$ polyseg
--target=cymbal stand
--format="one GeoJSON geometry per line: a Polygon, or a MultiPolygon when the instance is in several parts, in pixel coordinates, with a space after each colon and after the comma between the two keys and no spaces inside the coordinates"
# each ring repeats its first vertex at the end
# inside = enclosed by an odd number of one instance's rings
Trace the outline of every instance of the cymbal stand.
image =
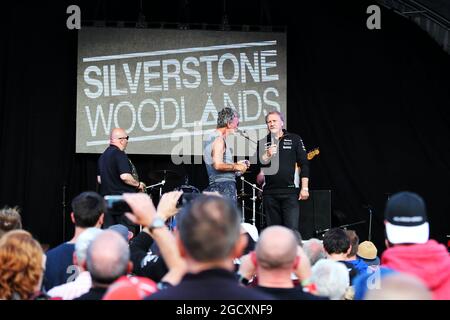
{"type": "Polygon", "coordinates": [[[145,189],[152,189],[156,187],[161,186],[160,189],[160,197],[162,194],[162,186],[164,186],[166,182],[167,181],[163,180],[162,181],[156,184],[145,187],[145,189]]]}
{"type": "Polygon", "coordinates": [[[256,194],[256,190],[262,192],[262,189],[259,188],[255,185],[257,184],[253,184],[246,180],[241,175],[241,179],[243,183],[246,183],[252,187],[252,197],[251,199],[253,203],[253,205],[252,210],[253,208],[252,222],[253,226],[256,226],[255,219],[256,221],[256,198],[257,200],[256,194]]]}
{"type": "MultiPolygon", "coordinates": [[[[160,197],[161,199],[162,193],[162,188],[165,184],[166,182],[167,181],[163,180],[162,181],[156,184],[155,184],[145,187],[146,191],[146,193],[148,189],[152,189],[156,187],[159,187],[159,191],[160,197]]],[[[142,226],[140,226],[140,231],[142,231],[142,226]]],[[[151,199],[151,195],[150,193],[150,197],[151,199]]]]}

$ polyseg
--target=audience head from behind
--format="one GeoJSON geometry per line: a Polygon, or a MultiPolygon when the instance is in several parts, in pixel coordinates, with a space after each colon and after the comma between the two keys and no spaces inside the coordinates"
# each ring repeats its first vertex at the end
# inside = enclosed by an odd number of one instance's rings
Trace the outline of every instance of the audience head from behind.
{"type": "Polygon", "coordinates": [[[240,214],[237,208],[228,200],[222,197],[207,195],[200,195],[181,209],[177,216],[177,233],[176,231],[177,242],[181,255],[188,261],[188,266],[198,271],[205,269],[217,267],[226,269],[234,271],[233,260],[235,258],[240,257],[247,244],[247,238],[245,234],[241,234],[240,214]]]}
{"type": "Polygon", "coordinates": [[[88,249],[91,244],[103,231],[102,229],[91,227],[83,231],[77,239],[75,243],[74,260],[74,264],[82,267],[85,265],[87,254],[88,249]]]}
{"type": "Polygon", "coordinates": [[[57,297],[66,300],[73,300],[85,294],[91,289],[92,285],[91,277],[89,273],[86,269],[86,262],[87,252],[90,245],[95,239],[99,235],[103,232],[103,230],[95,227],[91,227],[83,230],[76,240],[74,247],[74,251],[72,255],[73,264],[70,270],[74,270],[73,266],[76,266],[76,272],[74,281],[69,280],[48,290],[47,293],[50,297],[57,297]]]}
{"type": "Polygon", "coordinates": [[[350,244],[351,248],[349,253],[347,256],[347,257],[349,260],[353,260],[357,259],[356,255],[358,250],[359,242],[359,238],[355,231],[353,230],[345,230],[346,233],[350,241],[350,244]]]}
{"type": "Polygon", "coordinates": [[[350,280],[352,283],[354,279],[358,274],[367,272],[367,265],[362,261],[358,259],[356,260],[349,260],[348,257],[352,250],[351,242],[345,230],[338,228],[333,228],[326,232],[324,236],[323,241],[324,248],[327,253],[329,259],[344,264],[350,276],[350,280]]]}
{"type": "Polygon", "coordinates": [[[426,207],[424,199],[416,193],[406,191],[402,191],[391,196],[387,202],[385,210],[385,221],[386,243],[387,248],[383,253],[381,257],[381,265],[392,269],[396,271],[416,276],[422,280],[432,292],[433,299],[444,300],[450,300],[450,257],[448,253],[448,249],[442,244],[433,239],[429,239],[429,225],[426,207]]]}
{"type": "Polygon", "coordinates": [[[320,259],[312,268],[312,272],[311,281],[315,284],[318,295],[328,297],[332,300],[342,300],[350,284],[349,272],[344,264],[328,259],[320,259]]]}
{"type": "Polygon", "coordinates": [[[110,230],[107,230],[100,233],[88,247],[86,258],[85,267],[91,275],[93,286],[101,286],[106,287],[122,276],[125,275],[133,269],[130,260],[130,253],[128,244],[121,235],[114,231],[110,230]]]}
{"type": "Polygon", "coordinates": [[[7,232],[9,231],[18,229],[22,229],[22,221],[19,207],[10,207],[6,206],[1,209],[0,210],[0,238],[7,232]]]}
{"type": "Polygon", "coordinates": [[[80,194],[73,198],[71,205],[73,210],[70,215],[71,219],[75,226],[74,234],[71,240],[63,243],[54,248],[47,251],[46,254],[47,260],[43,287],[48,292],[53,288],[64,284],[70,282],[69,279],[73,273],[73,259],[75,246],[74,245],[80,235],[88,228],[93,227],[100,228],[103,223],[104,213],[106,209],[106,205],[104,200],[100,195],[95,192],[88,191],[80,194]]]}
{"type": "Polygon", "coordinates": [[[299,231],[297,230],[292,230],[296,238],[297,244],[301,247],[303,247],[303,239],[299,231]]]}
{"type": "Polygon", "coordinates": [[[318,297],[310,293],[311,291],[298,284],[310,279],[311,271],[309,260],[299,243],[298,238],[294,231],[286,227],[277,225],[267,227],[263,230],[254,252],[242,258],[239,273],[242,282],[245,283],[245,279],[255,281],[256,286],[252,285],[257,290],[281,300],[303,300],[318,299],[318,297]]]}
{"type": "Polygon", "coordinates": [[[380,264],[380,260],[378,256],[377,255],[378,250],[377,249],[373,242],[369,241],[364,241],[359,244],[357,253],[357,257],[361,259],[369,266],[379,266],[380,264]]]}
{"type": "Polygon", "coordinates": [[[387,243],[387,247],[399,244],[425,244],[429,239],[429,226],[425,203],[422,197],[415,193],[409,192],[400,192],[393,195],[388,201],[385,210],[385,223],[387,243]]]}
{"type": "Polygon", "coordinates": [[[296,267],[298,263],[297,247],[298,243],[297,238],[293,231],[283,226],[271,226],[264,229],[256,246],[255,255],[256,253],[257,269],[259,282],[263,281],[263,277],[261,277],[265,272],[269,272],[272,270],[284,270],[288,280],[292,283],[290,275],[296,267]]]}
{"type": "MultiPolygon", "coordinates": [[[[255,267],[256,271],[258,286],[267,292],[275,295],[282,299],[289,298],[302,299],[306,298],[302,291],[298,292],[295,288],[296,284],[293,278],[294,273],[299,282],[309,280],[311,273],[310,263],[305,253],[298,243],[298,239],[295,234],[291,229],[281,226],[269,226],[261,234],[260,240],[258,241],[255,252],[251,253],[250,257],[255,267]],[[276,288],[286,291],[283,293],[279,290],[275,293],[263,288],[276,288]],[[290,296],[285,289],[293,288],[290,296]]],[[[248,277],[248,275],[244,268],[240,268],[240,273],[248,277]]]]}
{"type": "MultiPolygon", "coordinates": [[[[172,283],[170,277],[175,280],[174,286],[164,286],[157,292],[145,298],[151,300],[253,300],[274,299],[272,297],[257,291],[246,288],[240,285],[235,270],[234,260],[241,256],[247,244],[247,237],[246,232],[241,232],[241,215],[236,205],[226,198],[213,195],[200,194],[189,202],[183,205],[176,216],[177,221],[174,236],[171,240],[174,258],[179,259],[181,263],[173,262],[174,267],[169,267],[169,271],[163,279],[162,283],[167,282],[172,283]]],[[[157,228],[150,232],[156,236],[165,234],[171,236],[166,228],[157,228]]],[[[134,198],[138,200],[138,196],[124,196],[130,199],[134,198]]],[[[135,214],[143,216],[138,210],[134,210],[135,214]]],[[[146,202],[151,201],[146,198],[146,202]]]]}
{"type": "Polygon", "coordinates": [[[247,239],[247,245],[245,249],[244,250],[243,255],[247,254],[254,250],[259,237],[258,229],[253,225],[248,223],[241,223],[241,234],[245,235],[247,239]]]}
{"type": "Polygon", "coordinates": [[[104,214],[106,211],[106,204],[104,199],[97,192],[88,191],[80,194],[73,199],[71,204],[72,208],[71,218],[76,227],[83,228],[96,227],[100,227],[103,223],[104,214]]]}
{"type": "Polygon", "coordinates": [[[345,231],[339,228],[332,228],[324,234],[323,241],[323,246],[330,259],[337,261],[344,261],[347,257],[351,250],[351,245],[350,240],[347,235],[345,231]]]}
{"type": "Polygon", "coordinates": [[[432,300],[432,294],[425,284],[419,278],[409,274],[399,273],[394,272],[380,279],[380,284],[378,290],[368,290],[364,297],[364,300],[432,300]]]}
{"type": "Polygon", "coordinates": [[[109,286],[108,290],[103,297],[102,300],[142,300],[145,298],[158,291],[157,284],[152,280],[148,278],[144,277],[139,277],[135,276],[131,277],[123,276],[109,286]]]}
{"type": "Polygon", "coordinates": [[[40,244],[32,236],[29,232],[21,230],[13,230],[5,234],[0,240],[0,299],[15,300],[26,300],[31,299],[36,296],[40,289],[42,283],[45,261],[45,257],[40,244]]]}
{"type": "Polygon", "coordinates": [[[326,259],[328,257],[327,256],[322,243],[319,239],[313,238],[312,238],[307,241],[304,242],[303,247],[305,253],[309,259],[312,266],[318,261],[322,259],[326,259]]]}

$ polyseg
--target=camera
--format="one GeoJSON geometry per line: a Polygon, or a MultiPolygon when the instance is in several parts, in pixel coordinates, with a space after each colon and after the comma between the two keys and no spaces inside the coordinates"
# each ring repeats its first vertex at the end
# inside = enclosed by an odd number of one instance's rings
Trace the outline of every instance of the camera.
{"type": "Polygon", "coordinates": [[[106,200],[107,209],[108,211],[112,211],[117,213],[132,212],[132,210],[128,204],[124,199],[122,195],[106,195],[108,196],[104,196],[105,202],[106,200]]]}
{"type": "Polygon", "coordinates": [[[201,194],[199,193],[183,193],[180,197],[177,203],[177,208],[179,208],[189,203],[193,200],[198,196],[201,194]]]}
{"type": "Polygon", "coordinates": [[[188,185],[184,185],[180,187],[175,190],[183,191],[177,203],[177,208],[179,208],[189,203],[199,195],[201,194],[199,190],[195,187],[188,185]]]}

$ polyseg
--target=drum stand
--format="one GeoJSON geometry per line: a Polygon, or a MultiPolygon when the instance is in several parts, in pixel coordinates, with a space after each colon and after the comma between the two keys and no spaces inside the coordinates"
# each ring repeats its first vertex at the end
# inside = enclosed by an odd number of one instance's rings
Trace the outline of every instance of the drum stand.
{"type": "MultiPolygon", "coordinates": [[[[159,194],[161,199],[162,193],[162,188],[165,184],[166,182],[167,181],[163,180],[162,181],[156,184],[145,187],[146,194],[147,193],[148,193],[147,189],[152,189],[156,187],[159,187],[159,194]]],[[[140,231],[142,231],[142,224],[140,227],[140,231]]],[[[149,194],[149,195],[151,199],[151,194],[149,194]]]]}
{"type": "Polygon", "coordinates": [[[161,186],[160,189],[160,197],[162,194],[162,185],[163,187],[166,182],[167,181],[163,180],[162,181],[156,184],[152,185],[146,187],[145,189],[152,189],[156,187],[161,186]]]}
{"type": "Polygon", "coordinates": [[[245,201],[244,197],[245,193],[245,183],[243,178],[242,180],[241,190],[242,198],[242,212],[241,223],[244,223],[245,221],[245,201]]]}
{"type": "MultiPolygon", "coordinates": [[[[255,219],[256,221],[256,198],[257,200],[256,194],[256,190],[262,192],[262,189],[259,188],[255,185],[257,184],[253,184],[246,180],[241,175],[242,185],[242,194],[244,190],[244,183],[246,183],[252,187],[252,197],[251,199],[253,203],[252,212],[252,222],[253,226],[256,226],[255,219]]],[[[242,202],[243,208],[242,207],[243,221],[241,222],[245,222],[245,214],[244,216],[245,202],[243,198],[242,202]]]]}

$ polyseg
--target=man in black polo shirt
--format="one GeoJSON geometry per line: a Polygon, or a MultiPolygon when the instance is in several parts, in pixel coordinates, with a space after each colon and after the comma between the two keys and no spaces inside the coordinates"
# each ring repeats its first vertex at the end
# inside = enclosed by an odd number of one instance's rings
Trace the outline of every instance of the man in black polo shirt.
{"type": "Polygon", "coordinates": [[[290,133],[283,129],[284,123],[283,115],[277,111],[270,111],[266,117],[266,122],[269,134],[258,143],[258,153],[261,166],[261,170],[257,178],[258,183],[263,185],[263,200],[264,210],[268,226],[275,225],[283,225],[294,230],[298,230],[299,224],[299,205],[298,200],[307,200],[309,196],[308,182],[309,184],[309,165],[306,151],[300,136],[290,133]],[[298,177],[300,169],[300,180],[298,177]]]}
{"type": "MultiPolygon", "coordinates": [[[[138,181],[135,169],[125,152],[128,142],[129,137],[123,128],[114,128],[111,133],[110,138],[110,145],[99,158],[98,163],[97,181],[99,184],[99,192],[102,196],[109,195],[120,195],[124,193],[136,192],[145,190],[145,184],[138,181]]],[[[128,227],[135,234],[137,230],[135,225],[130,222],[121,212],[108,211],[105,216],[104,225],[105,228],[115,224],[122,224],[128,227]]]]}

